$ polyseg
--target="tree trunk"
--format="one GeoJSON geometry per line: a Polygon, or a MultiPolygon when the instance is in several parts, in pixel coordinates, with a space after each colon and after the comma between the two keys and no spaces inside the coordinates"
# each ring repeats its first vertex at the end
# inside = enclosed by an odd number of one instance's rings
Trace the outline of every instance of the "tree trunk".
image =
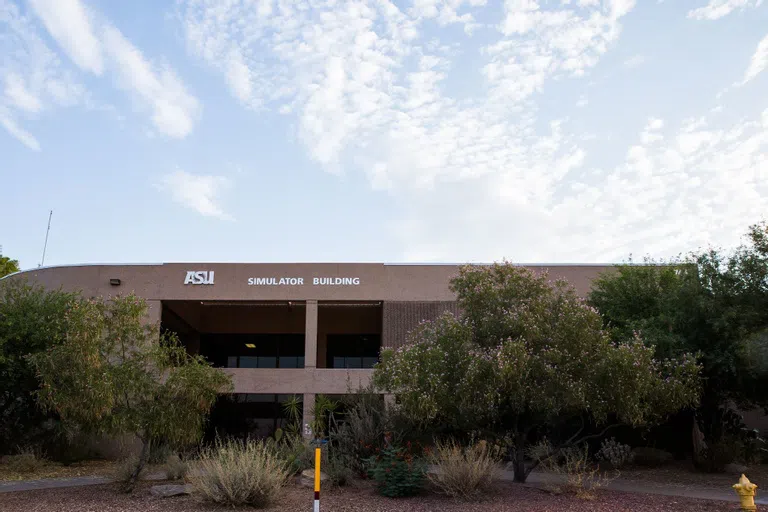
{"type": "Polygon", "coordinates": [[[525,458],[525,436],[522,434],[518,434],[515,439],[515,448],[513,462],[514,478],[514,482],[525,483],[528,475],[526,471],[525,458]]]}
{"type": "Polygon", "coordinates": [[[137,464],[126,485],[126,491],[131,492],[134,488],[141,472],[145,466],[149,457],[151,445],[151,439],[147,438],[148,439],[141,438],[142,444],[142,449],[137,464]]]}

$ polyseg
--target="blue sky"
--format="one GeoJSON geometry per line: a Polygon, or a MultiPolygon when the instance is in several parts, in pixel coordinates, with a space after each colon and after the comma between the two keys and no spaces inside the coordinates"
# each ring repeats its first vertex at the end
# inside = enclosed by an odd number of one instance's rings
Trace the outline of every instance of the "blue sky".
{"type": "Polygon", "coordinates": [[[0,206],[0,245],[26,269],[40,264],[49,209],[54,211],[45,264],[195,261],[324,261],[451,262],[509,260],[523,262],[611,262],[644,255],[666,257],[707,245],[734,246],[750,224],[764,219],[768,198],[768,3],[761,0],[238,0],[133,0],[0,0],[0,206]]]}

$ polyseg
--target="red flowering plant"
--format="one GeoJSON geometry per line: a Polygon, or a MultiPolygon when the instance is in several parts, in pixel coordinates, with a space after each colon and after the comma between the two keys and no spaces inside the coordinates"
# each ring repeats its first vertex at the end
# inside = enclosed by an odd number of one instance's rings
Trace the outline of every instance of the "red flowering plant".
{"type": "Polygon", "coordinates": [[[391,497],[402,497],[415,495],[421,490],[424,484],[427,467],[426,456],[429,451],[418,443],[412,443],[408,441],[404,443],[394,442],[391,433],[386,433],[384,439],[384,448],[376,451],[379,453],[366,460],[369,476],[377,483],[377,491],[384,496],[391,497]]]}

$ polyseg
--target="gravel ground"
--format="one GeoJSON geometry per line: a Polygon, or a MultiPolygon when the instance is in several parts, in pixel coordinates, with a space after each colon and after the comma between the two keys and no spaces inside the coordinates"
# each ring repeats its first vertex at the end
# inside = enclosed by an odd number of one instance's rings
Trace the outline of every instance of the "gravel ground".
{"type": "MultiPolygon", "coordinates": [[[[434,494],[404,499],[388,499],[375,495],[370,488],[331,490],[322,493],[321,511],[346,512],[537,512],[697,512],[738,511],[738,505],[734,503],[688,500],[680,498],[601,491],[595,500],[587,501],[565,496],[555,496],[540,490],[513,484],[499,484],[496,491],[482,501],[473,503],[457,502],[434,494]]],[[[119,493],[114,485],[104,485],[75,488],[26,491],[0,495],[0,512],[157,512],[174,511],[183,512],[232,510],[199,502],[195,497],[156,498],[149,493],[150,484],[145,483],[131,495],[127,496],[119,493]]],[[[288,488],[279,503],[267,510],[273,512],[296,512],[312,509],[312,490],[293,486],[288,488]]]]}

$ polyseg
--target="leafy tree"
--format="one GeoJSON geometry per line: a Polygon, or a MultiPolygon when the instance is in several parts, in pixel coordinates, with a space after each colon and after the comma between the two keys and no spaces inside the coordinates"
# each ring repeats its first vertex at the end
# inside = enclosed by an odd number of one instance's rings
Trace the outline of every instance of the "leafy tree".
{"type": "Polygon", "coordinates": [[[42,385],[38,397],[44,408],[56,411],[64,421],[77,425],[82,431],[115,435],[128,433],[136,435],[142,442],[142,450],[127,486],[131,490],[148,459],[152,445],[158,441],[178,445],[194,443],[200,439],[206,417],[220,392],[228,392],[232,382],[224,372],[209,365],[202,356],[191,356],[172,333],[159,333],[158,325],[146,323],[146,303],[134,295],[107,300],[90,300],[75,304],[67,315],[67,336],[64,342],[31,357],[42,385]]]}
{"type": "Polygon", "coordinates": [[[38,285],[31,285],[21,278],[15,277],[0,281],[0,453],[7,452],[19,444],[40,443],[50,439],[58,433],[55,415],[45,414],[37,405],[34,394],[39,386],[34,369],[25,357],[30,354],[39,353],[59,343],[64,339],[67,328],[66,311],[79,300],[78,295],[57,290],[46,290],[38,285]]]}
{"type": "Polygon", "coordinates": [[[19,264],[18,260],[14,260],[7,256],[3,256],[0,250],[0,278],[13,273],[21,271],[20,270],[19,264]]]}
{"type": "Polygon", "coordinates": [[[673,357],[685,353],[699,353],[702,366],[703,385],[701,406],[698,415],[706,435],[715,442],[723,435],[722,408],[732,402],[745,409],[768,405],[768,226],[764,223],[750,226],[747,242],[729,253],[713,249],[692,254],[666,262],[658,262],[648,259],[641,264],[628,263],[606,273],[594,282],[589,300],[600,312],[615,341],[620,342],[632,338],[635,332],[640,333],[644,341],[655,350],[657,357],[673,357]]]}
{"type": "Polygon", "coordinates": [[[593,436],[585,433],[584,424],[589,421],[608,428],[615,424],[641,425],[657,421],[681,407],[697,403],[699,367],[692,356],[660,361],[653,358],[653,352],[638,339],[619,346],[612,343],[599,315],[563,281],[552,281],[546,276],[504,262],[490,266],[464,266],[450,285],[458,298],[461,314],[458,318],[448,312],[433,322],[425,322],[410,335],[410,343],[396,350],[385,350],[374,372],[374,381],[381,389],[394,393],[402,413],[415,420],[449,425],[456,429],[477,430],[511,439],[515,481],[524,482],[536,463],[526,467],[525,456],[530,437],[538,428],[562,424],[566,419],[581,418],[581,427],[576,428],[554,453],[593,436]]]}

